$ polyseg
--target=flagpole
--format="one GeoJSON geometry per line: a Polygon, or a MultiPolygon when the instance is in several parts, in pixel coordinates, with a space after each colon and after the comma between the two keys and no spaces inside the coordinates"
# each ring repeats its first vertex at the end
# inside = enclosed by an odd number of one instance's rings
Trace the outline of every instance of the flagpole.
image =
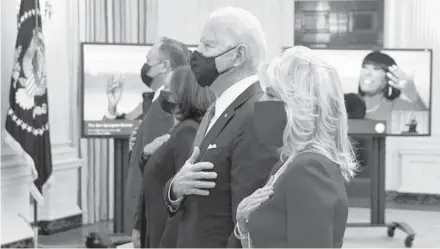
{"type": "MultiPolygon", "coordinates": [[[[38,248],[38,237],[39,233],[38,218],[38,204],[35,198],[33,198],[34,202],[34,224],[33,228],[34,236],[34,248],[38,248]]],[[[38,19],[39,11],[38,4],[38,0],[34,0],[35,2],[35,32],[33,42],[37,43],[38,31],[38,19]]],[[[38,178],[35,182],[36,182],[36,186],[37,188],[41,193],[43,195],[42,185],[41,187],[39,183],[40,183],[39,179],[38,178]]],[[[37,44],[33,44],[36,45],[38,45],[37,44]]]]}

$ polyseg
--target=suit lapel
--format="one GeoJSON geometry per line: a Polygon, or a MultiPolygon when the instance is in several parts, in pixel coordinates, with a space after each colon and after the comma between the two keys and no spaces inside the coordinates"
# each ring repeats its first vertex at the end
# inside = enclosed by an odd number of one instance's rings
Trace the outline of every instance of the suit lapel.
{"type": "Polygon", "coordinates": [[[225,127],[235,114],[236,109],[244,103],[250,98],[256,94],[261,93],[261,88],[259,82],[257,81],[249,87],[241,94],[234,101],[219,117],[208,132],[201,142],[200,147],[201,155],[205,152],[207,148],[217,137],[225,127]]]}
{"type": "Polygon", "coordinates": [[[231,108],[228,107],[217,120],[213,126],[211,128],[203,139],[200,145],[200,147],[201,151],[205,151],[208,145],[216,138],[226,125],[229,121],[235,114],[235,110],[231,108]]]}

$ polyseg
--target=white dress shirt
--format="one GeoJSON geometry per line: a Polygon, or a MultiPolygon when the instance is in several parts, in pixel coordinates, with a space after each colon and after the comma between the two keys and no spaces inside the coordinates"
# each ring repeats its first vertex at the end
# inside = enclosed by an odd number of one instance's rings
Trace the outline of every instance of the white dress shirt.
{"type": "Polygon", "coordinates": [[[162,90],[164,90],[165,86],[166,85],[162,85],[162,86],[158,88],[154,94],[152,101],[153,102],[158,98],[162,90]]]}
{"type": "MultiPolygon", "coordinates": [[[[252,75],[241,80],[224,91],[217,99],[215,103],[215,114],[213,118],[212,118],[205,134],[206,135],[211,127],[212,127],[225,110],[237,99],[240,94],[241,94],[254,83],[257,82],[258,78],[257,75],[252,75]]],[[[168,199],[173,206],[169,206],[170,212],[175,212],[177,209],[180,203],[183,199],[183,197],[179,197],[176,201],[171,199],[171,187],[173,183],[174,177],[171,182],[170,186],[168,190],[168,199]]]]}
{"type": "Polygon", "coordinates": [[[249,87],[254,83],[257,82],[258,78],[257,75],[252,75],[241,80],[235,84],[226,89],[217,99],[215,103],[215,114],[213,118],[212,118],[208,127],[205,134],[205,136],[222,114],[238,97],[241,94],[249,87]]]}

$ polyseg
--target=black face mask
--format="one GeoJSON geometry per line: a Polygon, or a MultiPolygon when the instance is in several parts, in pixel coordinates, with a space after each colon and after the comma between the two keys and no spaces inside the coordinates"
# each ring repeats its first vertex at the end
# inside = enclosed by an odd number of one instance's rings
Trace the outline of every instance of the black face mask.
{"type": "Polygon", "coordinates": [[[283,143],[283,135],[287,122],[286,114],[284,107],[284,102],[280,101],[263,101],[254,103],[254,112],[253,117],[256,130],[256,134],[260,141],[266,145],[278,148],[282,147],[283,143]]]}
{"type": "Polygon", "coordinates": [[[149,71],[152,67],[157,65],[161,63],[158,63],[152,66],[146,63],[145,62],[141,69],[140,75],[143,83],[148,87],[150,88],[152,83],[154,79],[154,77],[149,76],[148,73],[149,71]]]}
{"type": "Polygon", "coordinates": [[[150,77],[148,74],[148,72],[151,68],[151,66],[146,63],[142,66],[141,70],[140,75],[143,83],[148,87],[150,87],[152,83],[153,79],[153,77],[150,77]]]}
{"type": "Polygon", "coordinates": [[[161,91],[159,98],[160,103],[163,110],[164,111],[170,114],[174,114],[176,110],[177,104],[171,101],[170,102],[171,93],[166,91],[161,91]]]}
{"type": "Polygon", "coordinates": [[[221,56],[232,50],[237,47],[233,47],[220,54],[216,56],[210,57],[206,57],[197,51],[193,51],[190,61],[191,70],[192,70],[196,78],[198,84],[202,87],[210,86],[220,75],[228,71],[234,67],[232,67],[220,73],[217,69],[215,61],[216,58],[221,56]]]}

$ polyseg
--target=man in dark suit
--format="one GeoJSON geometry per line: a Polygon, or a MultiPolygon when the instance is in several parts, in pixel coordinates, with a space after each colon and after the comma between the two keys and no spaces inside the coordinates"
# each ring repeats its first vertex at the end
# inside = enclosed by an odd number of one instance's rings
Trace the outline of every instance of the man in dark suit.
{"type": "Polygon", "coordinates": [[[202,32],[200,45],[191,58],[191,67],[200,85],[210,87],[218,97],[214,105],[210,107],[200,125],[195,140],[193,153],[174,178],[170,179],[164,189],[164,197],[171,215],[181,211],[182,218],[178,234],[177,247],[202,247],[206,248],[241,247],[233,234],[237,205],[242,199],[263,185],[271,169],[278,159],[277,153],[257,140],[252,119],[254,103],[262,97],[262,91],[255,74],[265,58],[266,44],[260,23],[251,13],[241,9],[229,7],[220,9],[212,13],[208,22],[202,32]]]}
{"type": "Polygon", "coordinates": [[[126,181],[126,185],[124,193],[124,231],[133,231],[133,235],[135,242],[140,236],[140,223],[134,224],[139,218],[137,212],[137,204],[141,197],[141,169],[140,164],[143,154],[144,147],[156,138],[169,132],[172,127],[174,120],[172,116],[162,110],[159,101],[156,101],[159,97],[172,71],[179,66],[188,65],[189,61],[189,50],[183,43],[169,38],[162,38],[152,46],[147,55],[146,62],[142,68],[141,73],[142,82],[155,91],[151,106],[143,119],[134,135],[135,139],[130,139],[133,144],[130,156],[130,163],[126,181]]]}

